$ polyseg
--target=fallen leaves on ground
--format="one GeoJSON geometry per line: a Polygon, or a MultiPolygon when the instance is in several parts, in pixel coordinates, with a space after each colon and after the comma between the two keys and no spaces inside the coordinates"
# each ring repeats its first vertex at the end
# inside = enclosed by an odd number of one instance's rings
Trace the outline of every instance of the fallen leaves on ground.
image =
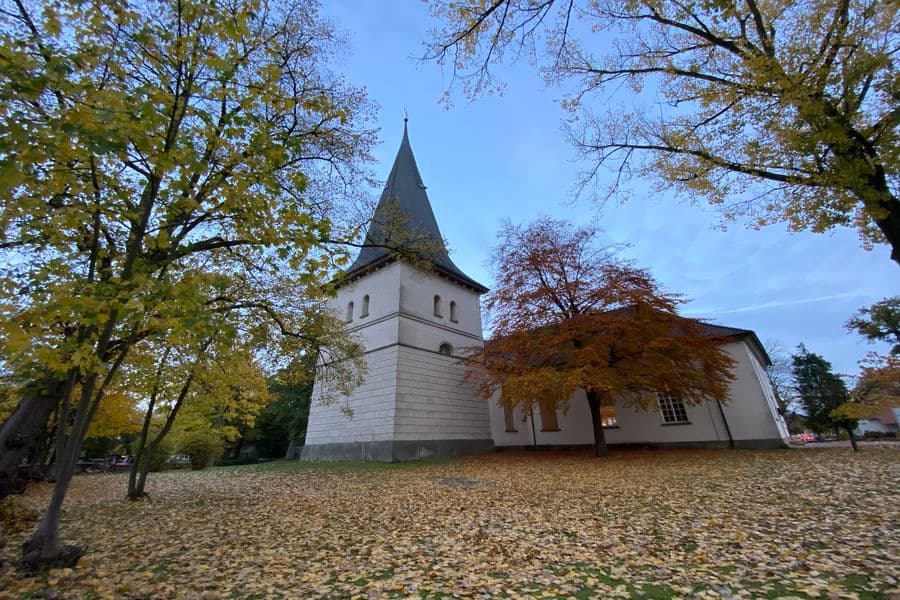
{"type": "MultiPolygon", "coordinates": [[[[498,453],[452,461],[403,465],[280,463],[150,475],[148,499],[135,503],[124,501],[125,475],[87,475],[74,480],[61,527],[66,542],[88,545],[88,554],[75,569],[53,570],[35,578],[21,577],[12,564],[25,533],[12,534],[0,554],[0,597],[118,598],[325,597],[489,597],[614,598],[741,597],[888,598],[900,593],[900,488],[900,450],[885,448],[853,453],[845,449],[764,451],[667,450],[615,451],[606,460],[575,453],[498,453]]],[[[29,507],[44,507],[51,487],[41,484],[18,500],[29,507]]]]}

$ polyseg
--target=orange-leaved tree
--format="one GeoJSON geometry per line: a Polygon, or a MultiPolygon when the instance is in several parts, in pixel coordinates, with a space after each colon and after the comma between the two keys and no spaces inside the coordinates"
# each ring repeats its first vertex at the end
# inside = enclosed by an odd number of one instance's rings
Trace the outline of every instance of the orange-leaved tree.
{"type": "Polygon", "coordinates": [[[486,400],[499,395],[499,403],[505,407],[567,409],[569,398],[579,387],[585,390],[591,412],[597,457],[606,454],[606,445],[600,420],[600,407],[621,400],[636,407],[648,410],[661,390],[677,396],[690,405],[712,400],[727,402],[733,361],[722,348],[722,340],[712,336],[702,322],[679,316],[676,311],[680,298],[663,292],[649,273],[618,257],[618,248],[599,246],[595,229],[544,217],[525,227],[505,223],[492,259],[496,285],[485,300],[493,335],[483,348],[471,350],[467,357],[467,376],[486,400]]]}

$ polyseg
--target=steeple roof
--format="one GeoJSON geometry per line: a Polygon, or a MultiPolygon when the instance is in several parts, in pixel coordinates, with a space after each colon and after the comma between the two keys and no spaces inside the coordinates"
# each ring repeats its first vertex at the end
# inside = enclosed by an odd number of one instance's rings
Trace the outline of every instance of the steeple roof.
{"type": "Polygon", "coordinates": [[[464,274],[450,258],[433,212],[409,142],[405,118],[402,141],[379,201],[360,253],[346,273],[347,280],[355,279],[380,266],[396,260],[397,254],[391,250],[405,248],[429,262],[438,273],[460,284],[471,288],[480,293],[486,292],[487,288],[464,274]]]}

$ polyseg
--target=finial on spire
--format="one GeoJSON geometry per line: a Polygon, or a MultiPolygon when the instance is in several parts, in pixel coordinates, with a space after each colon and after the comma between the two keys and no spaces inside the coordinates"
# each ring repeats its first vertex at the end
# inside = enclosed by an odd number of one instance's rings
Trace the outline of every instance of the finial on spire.
{"type": "Polygon", "coordinates": [[[404,107],[404,123],[405,127],[408,122],[408,112],[406,107],[404,107]]]}

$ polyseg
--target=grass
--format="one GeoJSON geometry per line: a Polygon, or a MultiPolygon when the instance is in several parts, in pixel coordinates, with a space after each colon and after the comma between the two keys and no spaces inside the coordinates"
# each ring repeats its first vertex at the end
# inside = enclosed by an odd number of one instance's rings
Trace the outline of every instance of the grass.
{"type": "MultiPolygon", "coordinates": [[[[0,597],[133,598],[421,597],[673,598],[760,597],[888,599],[900,594],[898,525],[900,450],[885,448],[853,453],[842,448],[810,451],[618,451],[601,460],[577,453],[553,452],[501,453],[463,459],[394,463],[307,463],[284,461],[150,475],[148,499],[137,503],[123,501],[126,474],[80,476],[73,483],[61,528],[65,541],[88,545],[89,552],[75,570],[53,570],[29,579],[15,569],[16,552],[28,529],[8,530],[8,542],[0,551],[0,597]]],[[[51,487],[39,484],[15,501],[21,514],[45,507],[51,487]]]]}

